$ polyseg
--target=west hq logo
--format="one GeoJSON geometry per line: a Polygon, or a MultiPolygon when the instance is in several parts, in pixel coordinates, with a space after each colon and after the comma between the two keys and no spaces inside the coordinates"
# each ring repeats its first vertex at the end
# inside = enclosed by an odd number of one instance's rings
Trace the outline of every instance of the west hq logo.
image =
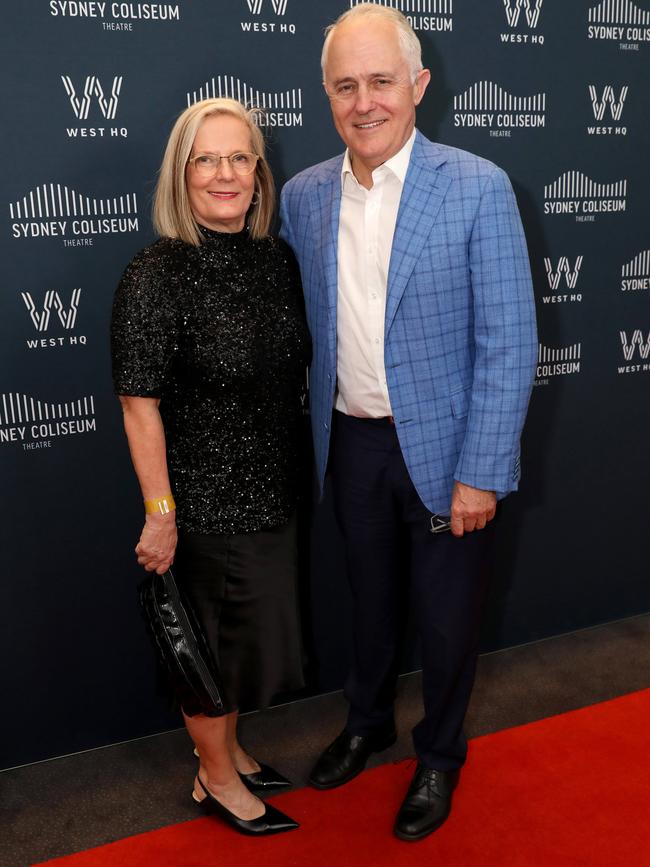
{"type": "Polygon", "coordinates": [[[96,425],[94,399],[92,395],[65,402],[52,402],[39,400],[27,394],[16,392],[0,394],[0,445],[19,442],[25,451],[51,447],[53,439],[72,435],[96,432],[96,425]]]}
{"type": "MultiPolygon", "coordinates": [[[[107,121],[115,120],[117,114],[120,94],[123,80],[123,76],[114,76],[110,85],[104,85],[96,75],[88,75],[83,82],[75,84],[70,76],[62,75],[61,79],[70,103],[74,115],[78,121],[86,121],[92,115],[107,121]]],[[[78,125],[67,127],[66,131],[69,138],[79,138],[128,137],[127,127],[109,126],[101,125],[97,126],[78,125]]]]}
{"type": "Polygon", "coordinates": [[[296,34],[296,24],[285,19],[288,10],[289,0],[240,0],[243,4],[249,15],[248,19],[240,21],[242,32],[251,33],[296,34]]]}
{"type": "Polygon", "coordinates": [[[12,236],[16,239],[30,239],[52,237],[62,238],[64,246],[93,246],[94,236],[105,234],[121,234],[139,231],[137,198],[135,192],[106,199],[84,196],[60,184],[46,183],[30,191],[23,198],[9,204],[12,236]]]}
{"type": "Polygon", "coordinates": [[[525,32],[537,29],[544,0],[502,0],[506,18],[510,31],[500,33],[501,42],[508,43],[518,43],[543,45],[545,40],[544,34],[538,33],[525,32]]]}
{"type": "Polygon", "coordinates": [[[556,181],[544,187],[544,213],[550,215],[573,214],[578,222],[594,222],[596,214],[609,213],[620,213],[626,211],[627,179],[607,184],[596,183],[580,172],[569,171],[560,176],[556,181]]]}
{"type": "MultiPolygon", "coordinates": [[[[375,0],[381,5],[397,9],[404,14],[415,31],[451,32],[453,28],[453,0],[375,0]]],[[[350,8],[355,7],[366,0],[350,0],[350,8]]]]}
{"type": "Polygon", "coordinates": [[[618,374],[633,374],[641,372],[650,372],[650,330],[646,337],[640,328],[631,332],[621,330],[619,333],[623,357],[626,364],[618,366],[618,374]]]}
{"type": "Polygon", "coordinates": [[[618,42],[620,50],[639,51],[641,43],[650,41],[650,11],[640,9],[637,5],[629,0],[602,0],[601,3],[589,9],[587,17],[588,21],[587,35],[590,39],[618,42]]]}
{"type": "Polygon", "coordinates": [[[88,343],[85,335],[74,335],[70,333],[75,329],[79,305],[81,297],[81,288],[74,288],[70,294],[69,300],[65,300],[57,290],[47,290],[41,298],[35,299],[31,292],[25,291],[21,292],[21,296],[37,335],[26,340],[27,348],[31,350],[51,348],[59,348],[63,346],[84,346],[88,343]],[[56,335],[57,330],[66,332],[64,336],[56,335]]]}
{"type": "MultiPolygon", "coordinates": [[[[285,15],[287,8],[288,0],[269,0],[275,14],[281,16],[285,15]]],[[[264,0],[246,0],[250,12],[254,15],[260,15],[264,4],[264,0]]]]}
{"type": "Polygon", "coordinates": [[[580,373],[581,367],[581,344],[579,343],[559,348],[547,347],[539,343],[535,385],[548,385],[549,378],[570,375],[580,373]]]}
{"type": "Polygon", "coordinates": [[[303,97],[301,88],[295,88],[284,91],[262,91],[235,77],[222,75],[206,81],[199,89],[186,94],[188,107],[201,100],[209,98],[227,97],[235,99],[247,106],[263,109],[256,117],[257,125],[265,127],[297,127],[303,125],[303,97]]]}
{"type": "Polygon", "coordinates": [[[495,83],[488,81],[482,81],[474,84],[461,94],[454,97],[454,126],[465,128],[480,128],[489,129],[490,136],[511,137],[512,129],[535,128],[546,127],[546,95],[542,93],[527,97],[513,96],[495,83]]]}
{"type": "Polygon", "coordinates": [[[589,85],[588,90],[594,117],[598,124],[587,126],[588,135],[627,135],[627,127],[617,124],[621,119],[626,98],[628,94],[628,86],[622,86],[618,94],[612,85],[607,85],[601,90],[597,89],[595,85],[589,85]],[[610,120],[616,123],[611,125],[606,122],[610,120]]]}
{"type": "Polygon", "coordinates": [[[548,284],[552,294],[542,296],[543,304],[582,302],[582,293],[576,291],[579,276],[583,261],[583,256],[578,256],[573,264],[566,256],[561,256],[556,265],[551,258],[545,257],[544,262],[548,284]],[[570,291],[561,291],[565,289],[570,291]]]}
{"type": "Polygon", "coordinates": [[[641,252],[629,262],[624,265],[621,270],[621,291],[641,291],[650,289],[650,250],[646,250],[641,252]]]}

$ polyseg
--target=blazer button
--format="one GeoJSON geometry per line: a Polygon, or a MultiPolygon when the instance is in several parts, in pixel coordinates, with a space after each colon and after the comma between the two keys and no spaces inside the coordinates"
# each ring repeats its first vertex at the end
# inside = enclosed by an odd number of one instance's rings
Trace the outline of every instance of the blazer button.
{"type": "Polygon", "coordinates": [[[325,430],[329,430],[329,425],[326,423],[324,423],[324,428],[325,430]]]}

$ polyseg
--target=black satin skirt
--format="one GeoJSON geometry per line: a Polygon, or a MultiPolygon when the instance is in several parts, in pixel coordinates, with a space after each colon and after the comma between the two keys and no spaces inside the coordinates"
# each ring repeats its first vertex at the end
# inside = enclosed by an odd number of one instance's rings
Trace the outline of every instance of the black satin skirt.
{"type": "Polygon", "coordinates": [[[180,531],[174,569],[177,582],[190,602],[221,671],[225,695],[225,713],[236,710],[247,711],[267,707],[275,695],[296,690],[304,686],[300,626],[297,596],[297,560],[296,519],[294,515],[287,524],[274,529],[242,534],[203,534],[180,531]]]}

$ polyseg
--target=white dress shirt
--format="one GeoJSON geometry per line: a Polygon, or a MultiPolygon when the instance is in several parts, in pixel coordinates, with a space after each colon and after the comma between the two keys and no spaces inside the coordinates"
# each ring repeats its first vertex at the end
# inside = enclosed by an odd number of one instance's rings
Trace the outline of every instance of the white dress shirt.
{"type": "Polygon", "coordinates": [[[415,137],[415,128],[409,139],[400,151],[372,172],[373,187],[368,190],[359,183],[353,173],[349,151],[345,154],[341,175],[342,193],[338,239],[337,365],[337,391],[335,406],[337,410],[352,416],[375,418],[392,415],[386,380],[384,361],[384,329],[388,274],[393,238],[401,196],[415,137]]]}

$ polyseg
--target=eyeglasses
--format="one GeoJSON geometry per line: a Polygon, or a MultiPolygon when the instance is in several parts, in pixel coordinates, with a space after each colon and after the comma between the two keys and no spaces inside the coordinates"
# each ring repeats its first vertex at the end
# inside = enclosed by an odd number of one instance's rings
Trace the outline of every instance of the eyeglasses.
{"type": "Polygon", "coordinates": [[[431,516],[430,523],[430,532],[435,535],[452,530],[451,529],[451,521],[449,516],[435,514],[431,516]]]}
{"type": "Polygon", "coordinates": [[[258,161],[260,157],[254,153],[242,152],[237,152],[232,154],[222,156],[218,154],[205,153],[194,156],[188,159],[188,163],[193,165],[198,174],[208,177],[214,175],[217,171],[223,159],[228,161],[232,170],[239,175],[250,175],[255,169],[258,161]]]}

